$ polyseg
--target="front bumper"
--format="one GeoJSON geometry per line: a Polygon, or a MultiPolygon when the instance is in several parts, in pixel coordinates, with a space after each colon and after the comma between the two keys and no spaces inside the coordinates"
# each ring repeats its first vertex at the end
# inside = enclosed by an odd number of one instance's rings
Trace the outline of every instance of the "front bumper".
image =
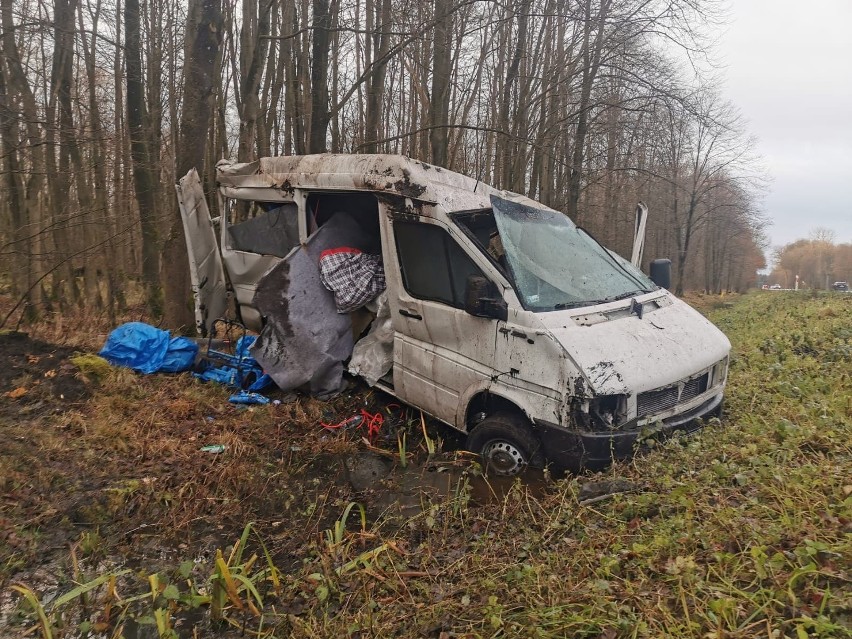
{"type": "Polygon", "coordinates": [[[572,430],[546,421],[536,420],[535,425],[542,444],[542,449],[547,459],[556,469],[577,472],[582,469],[598,470],[607,466],[614,460],[630,458],[648,441],[665,439],[676,431],[690,433],[699,429],[703,424],[697,419],[718,415],[721,411],[724,393],[720,392],[691,409],[667,418],[641,429],[629,430],[587,431],[572,430]]]}

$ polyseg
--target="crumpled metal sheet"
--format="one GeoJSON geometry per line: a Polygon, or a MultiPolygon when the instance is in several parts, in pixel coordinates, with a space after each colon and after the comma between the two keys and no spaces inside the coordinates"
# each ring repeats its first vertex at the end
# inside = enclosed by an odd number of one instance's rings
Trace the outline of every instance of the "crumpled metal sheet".
{"type": "Polygon", "coordinates": [[[253,303],[265,318],[266,323],[250,352],[282,390],[302,389],[320,398],[327,398],[341,391],[343,386],[343,361],[351,355],[353,346],[352,323],[349,314],[338,314],[333,294],[324,287],[320,279],[319,258],[324,250],[341,246],[350,246],[363,249],[369,246],[369,237],[356,221],[344,213],[337,213],[310,238],[305,244],[273,268],[259,281],[253,303]]]}
{"type": "Polygon", "coordinates": [[[358,341],[354,346],[348,369],[351,374],[363,377],[370,387],[391,370],[393,363],[394,331],[390,309],[386,290],[373,301],[377,308],[376,317],[372,324],[369,333],[358,341]]]}

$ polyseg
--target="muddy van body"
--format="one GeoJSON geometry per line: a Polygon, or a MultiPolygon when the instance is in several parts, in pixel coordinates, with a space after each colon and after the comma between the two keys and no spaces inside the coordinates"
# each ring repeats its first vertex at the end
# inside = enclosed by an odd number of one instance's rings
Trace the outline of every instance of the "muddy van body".
{"type": "Polygon", "coordinates": [[[386,320],[390,365],[372,384],[468,435],[468,446],[500,474],[514,474],[525,466],[549,463],[566,469],[595,468],[632,454],[641,441],[700,426],[700,419],[720,412],[726,380],[730,345],[726,337],[704,317],[643,274],[634,264],[607,250],[565,216],[523,196],[491,188],[475,179],[397,155],[323,155],[266,158],[245,165],[222,161],[217,168],[219,218],[211,220],[197,176],[193,170],[177,185],[188,243],[198,329],[203,332],[227,310],[230,297],[245,325],[264,334],[276,331],[290,334],[254,353],[264,367],[273,353],[272,368],[299,368],[311,352],[343,364],[364,327],[356,312],[327,319],[329,291],[316,291],[316,237],[343,210],[382,259],[386,284],[386,320]],[[301,335],[274,316],[289,311],[302,298],[309,300],[301,335]],[[334,323],[335,339],[329,341],[322,327],[326,319],[334,323]],[[269,306],[270,298],[286,296],[282,306],[269,306]],[[301,345],[312,340],[322,342],[315,351],[301,345]]]}

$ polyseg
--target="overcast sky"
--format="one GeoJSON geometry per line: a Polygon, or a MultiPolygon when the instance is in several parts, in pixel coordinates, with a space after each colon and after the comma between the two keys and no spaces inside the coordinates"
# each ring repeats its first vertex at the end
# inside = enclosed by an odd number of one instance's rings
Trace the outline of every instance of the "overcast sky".
{"type": "Polygon", "coordinates": [[[769,229],[772,245],[781,245],[807,236],[814,227],[826,227],[835,230],[838,242],[852,242],[852,0],[730,0],[730,21],[720,39],[718,51],[724,64],[725,93],[741,110],[750,123],[750,129],[759,139],[758,148],[773,179],[764,207],[773,224],[769,229]]]}

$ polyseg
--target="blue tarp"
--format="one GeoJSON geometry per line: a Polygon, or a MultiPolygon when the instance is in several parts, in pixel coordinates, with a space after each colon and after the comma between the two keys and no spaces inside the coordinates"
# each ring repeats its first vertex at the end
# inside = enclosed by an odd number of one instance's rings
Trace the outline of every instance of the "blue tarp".
{"type": "Polygon", "coordinates": [[[170,333],[141,322],[131,322],[121,325],[112,331],[99,354],[112,364],[127,367],[145,374],[157,372],[178,372],[192,369],[199,347],[193,341],[183,337],[171,338],[170,333]]]}
{"type": "Polygon", "coordinates": [[[254,358],[248,352],[257,337],[252,335],[246,335],[239,338],[236,342],[233,355],[217,351],[208,351],[207,355],[211,360],[204,369],[193,374],[198,378],[204,381],[211,381],[225,385],[250,391],[262,391],[273,384],[271,377],[265,374],[254,358]]]}

